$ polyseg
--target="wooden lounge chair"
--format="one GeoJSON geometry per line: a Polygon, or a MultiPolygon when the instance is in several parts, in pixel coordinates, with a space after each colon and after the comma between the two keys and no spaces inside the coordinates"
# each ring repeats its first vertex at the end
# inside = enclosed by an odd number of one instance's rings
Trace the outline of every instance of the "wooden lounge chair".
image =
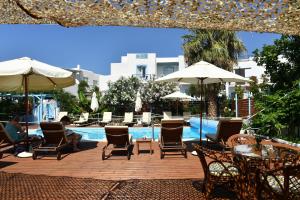
{"type": "Polygon", "coordinates": [[[163,120],[167,120],[172,119],[172,113],[168,111],[164,111],[163,114],[163,120]]]}
{"type": "Polygon", "coordinates": [[[133,122],[133,112],[125,112],[124,117],[124,121],[122,123],[127,126],[131,126],[136,123],[133,122]]]}
{"type": "Polygon", "coordinates": [[[78,121],[74,121],[74,124],[77,126],[84,126],[88,125],[88,123],[89,113],[81,113],[80,117],[78,121]]]}
{"type": "Polygon", "coordinates": [[[182,120],[162,120],[161,127],[162,125],[161,130],[159,142],[159,145],[161,153],[161,159],[164,158],[166,152],[171,152],[178,151],[182,153],[186,159],[187,157],[187,150],[186,146],[183,142],[182,139],[183,131],[183,127],[184,121],[182,120]]]}
{"type": "Polygon", "coordinates": [[[68,112],[62,111],[63,112],[59,112],[55,120],[56,122],[60,122],[60,121],[63,117],[68,116],[68,112]]]}
{"type": "Polygon", "coordinates": [[[37,147],[33,149],[33,153],[32,157],[35,161],[39,152],[56,152],[57,157],[57,161],[61,159],[61,150],[68,145],[70,145],[70,143],[67,138],[65,133],[65,129],[61,122],[41,122],[40,125],[42,131],[44,136],[44,142],[37,147]]]}
{"type": "Polygon", "coordinates": [[[102,121],[98,122],[101,123],[99,124],[104,126],[108,124],[112,121],[112,112],[105,112],[103,113],[103,117],[102,121]]]}
{"type": "Polygon", "coordinates": [[[151,125],[151,120],[152,122],[151,117],[151,112],[143,112],[142,120],[142,124],[143,126],[147,126],[151,125]]]}
{"type": "Polygon", "coordinates": [[[237,134],[239,134],[242,127],[242,119],[238,118],[233,118],[231,119],[222,119],[219,121],[216,134],[206,134],[207,141],[207,143],[209,139],[210,141],[218,144],[222,147],[225,148],[226,144],[227,141],[230,136],[237,134]]]}
{"type": "Polygon", "coordinates": [[[114,151],[126,151],[128,160],[130,160],[131,153],[132,149],[132,144],[131,137],[128,132],[128,126],[105,126],[105,130],[107,142],[107,144],[103,147],[102,152],[102,160],[104,160],[111,156],[113,150],[114,151]],[[107,157],[105,151],[108,151],[106,150],[110,150],[110,153],[107,157]]]}

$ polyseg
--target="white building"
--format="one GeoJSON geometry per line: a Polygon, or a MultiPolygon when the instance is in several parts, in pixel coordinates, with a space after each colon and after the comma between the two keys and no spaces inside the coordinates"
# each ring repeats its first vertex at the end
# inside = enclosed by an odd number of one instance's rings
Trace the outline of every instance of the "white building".
{"type": "Polygon", "coordinates": [[[125,77],[129,77],[134,76],[139,78],[142,80],[149,80],[158,78],[182,69],[187,66],[182,55],[177,57],[168,57],[160,58],[154,53],[130,53],[125,56],[121,57],[121,63],[111,63],[111,75],[100,75],[100,79],[99,83],[101,92],[108,89],[108,82],[111,81],[113,82],[117,80],[122,76],[125,77]]]}
{"type": "Polygon", "coordinates": [[[78,84],[83,80],[87,82],[90,88],[94,88],[92,87],[97,86],[99,87],[99,79],[100,75],[88,70],[82,69],[81,70],[80,65],[76,65],[78,66],[76,68],[66,69],[68,70],[72,72],[73,72],[73,76],[75,77],[76,81],[75,85],[65,88],[63,89],[66,91],[76,96],[78,96],[77,92],[78,88],[78,84]]]}
{"type": "MultiPolygon", "coordinates": [[[[265,72],[265,68],[263,66],[259,66],[253,59],[253,57],[250,57],[246,59],[242,59],[238,60],[238,64],[237,65],[233,67],[234,73],[242,76],[247,78],[256,77],[258,82],[258,83],[262,83],[263,79],[262,75],[263,76],[265,72]]],[[[235,89],[235,83],[230,83],[232,84],[226,84],[226,96],[228,97],[232,96],[233,93],[234,95],[235,89]]],[[[246,89],[247,85],[248,84],[244,84],[243,83],[242,88],[246,89]]]]}

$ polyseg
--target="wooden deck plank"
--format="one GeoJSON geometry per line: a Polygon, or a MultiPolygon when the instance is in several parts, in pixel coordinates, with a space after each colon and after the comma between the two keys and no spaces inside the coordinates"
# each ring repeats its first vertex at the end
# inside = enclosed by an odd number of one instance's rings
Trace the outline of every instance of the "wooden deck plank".
{"type": "Polygon", "coordinates": [[[170,156],[166,156],[161,161],[158,143],[153,144],[154,153],[150,156],[150,152],[137,154],[136,144],[133,150],[133,155],[131,156],[131,160],[127,160],[126,156],[115,156],[103,161],[101,159],[101,150],[105,143],[100,142],[98,143],[93,143],[94,147],[90,147],[79,152],[68,154],[61,160],[57,162],[56,157],[42,157],[41,159],[33,160],[30,158],[17,158],[11,155],[7,156],[5,154],[4,158],[0,160],[0,170],[5,172],[22,173],[36,175],[64,176],[94,178],[108,180],[144,179],[203,179],[203,172],[198,158],[188,153],[188,157],[186,160],[182,155],[170,156]]]}

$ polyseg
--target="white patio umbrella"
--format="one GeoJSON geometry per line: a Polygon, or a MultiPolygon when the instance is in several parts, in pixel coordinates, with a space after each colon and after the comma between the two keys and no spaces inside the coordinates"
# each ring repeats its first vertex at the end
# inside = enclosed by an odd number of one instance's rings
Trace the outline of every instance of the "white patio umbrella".
{"type": "Polygon", "coordinates": [[[135,112],[139,112],[142,108],[142,101],[140,96],[140,92],[138,91],[136,96],[135,107],[135,112]]]}
{"type": "Polygon", "coordinates": [[[191,100],[195,100],[197,99],[186,94],[179,91],[175,91],[177,92],[174,92],[163,97],[161,98],[163,99],[167,99],[176,100],[177,112],[177,116],[178,114],[178,101],[182,101],[186,100],[187,101],[191,100]]]}
{"type": "Polygon", "coordinates": [[[25,94],[26,123],[26,131],[28,135],[28,114],[29,110],[28,99],[28,91],[44,91],[67,87],[75,84],[75,80],[72,75],[72,72],[53,66],[41,62],[27,57],[26,57],[0,62],[0,91],[4,92],[15,91],[23,91],[25,94]]]}
{"type": "Polygon", "coordinates": [[[94,112],[98,110],[99,106],[98,100],[95,92],[93,92],[91,102],[91,106],[90,107],[94,112]]]}
{"type": "Polygon", "coordinates": [[[180,82],[193,84],[197,84],[201,86],[200,95],[200,102],[201,100],[200,107],[200,143],[202,143],[202,107],[203,85],[206,84],[217,83],[224,82],[222,83],[229,82],[249,82],[249,79],[243,77],[228,71],[220,68],[214,65],[204,61],[200,61],[184,69],[167,75],[156,80],[156,81],[161,82],[180,82]]]}

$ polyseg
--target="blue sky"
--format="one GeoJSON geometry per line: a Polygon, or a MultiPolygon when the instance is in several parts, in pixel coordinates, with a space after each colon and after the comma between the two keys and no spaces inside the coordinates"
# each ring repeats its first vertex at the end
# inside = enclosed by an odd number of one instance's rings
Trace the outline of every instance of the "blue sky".
{"type": "MultiPolygon", "coordinates": [[[[56,25],[0,25],[0,61],[2,61],[26,56],[60,67],[71,68],[79,64],[85,69],[91,70],[97,73],[106,74],[110,74],[110,63],[115,62],[120,62],[121,57],[129,53],[157,53],[158,57],[175,56],[184,54],[181,47],[182,41],[181,36],[189,32],[183,29],[134,28],[132,27],[87,27],[67,28],[56,25]]],[[[265,33],[238,32],[239,37],[245,44],[250,55],[255,48],[260,48],[265,44],[272,44],[274,39],[279,38],[281,35],[265,33]]]]}

